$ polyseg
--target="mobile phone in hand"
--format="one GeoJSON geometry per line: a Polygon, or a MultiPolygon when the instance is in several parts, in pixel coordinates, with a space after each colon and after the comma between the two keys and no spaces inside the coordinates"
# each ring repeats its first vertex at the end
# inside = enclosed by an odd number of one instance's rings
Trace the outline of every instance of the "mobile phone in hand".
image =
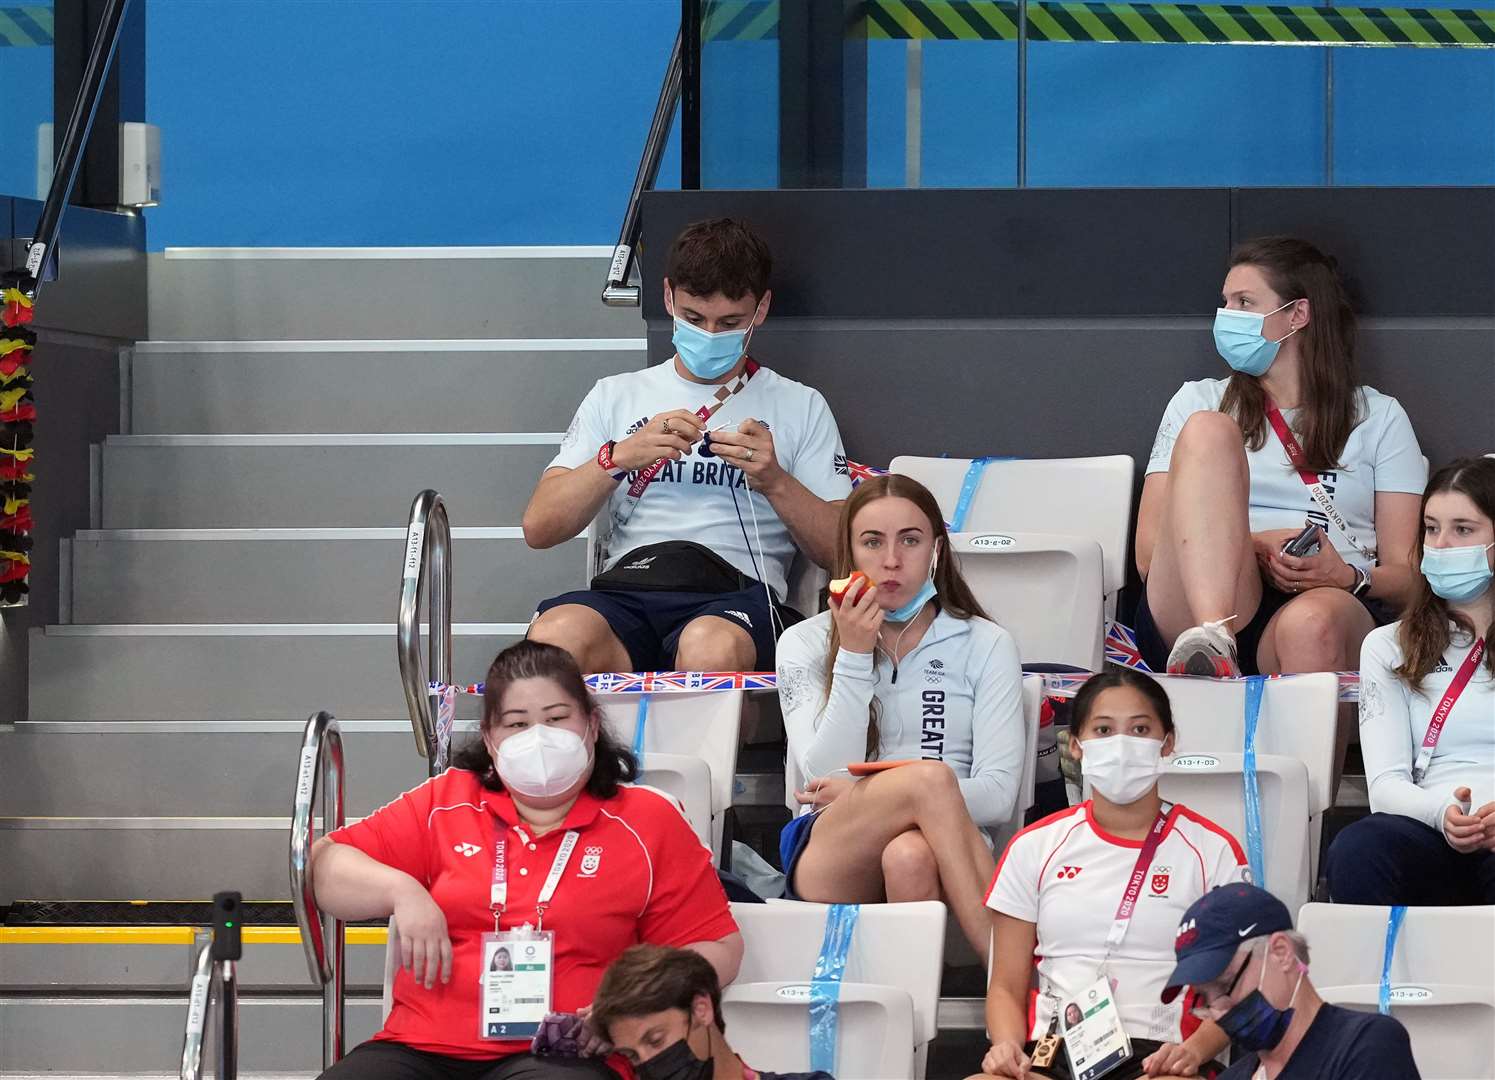
{"type": "Polygon", "coordinates": [[[1286,542],[1281,549],[1282,554],[1298,558],[1304,558],[1314,556],[1320,552],[1320,532],[1318,526],[1309,521],[1300,533],[1286,542]]]}

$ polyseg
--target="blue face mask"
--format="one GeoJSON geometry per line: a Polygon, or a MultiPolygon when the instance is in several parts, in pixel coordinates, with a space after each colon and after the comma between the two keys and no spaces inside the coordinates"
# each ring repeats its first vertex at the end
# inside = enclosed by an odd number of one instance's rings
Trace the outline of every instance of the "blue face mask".
{"type": "Polygon", "coordinates": [[[885,621],[896,623],[904,623],[916,616],[928,601],[936,596],[937,592],[933,577],[938,558],[938,547],[932,557],[926,581],[912,599],[900,607],[886,612],[885,621]]]}
{"type": "MultiPolygon", "coordinates": [[[[710,333],[675,316],[672,341],[684,366],[695,377],[708,380],[720,378],[733,368],[745,354],[753,323],[746,329],[710,333]]],[[[753,317],[755,321],[762,302],[755,308],[753,317]]]]}
{"type": "Polygon", "coordinates": [[[1219,354],[1233,370],[1252,376],[1260,376],[1270,368],[1276,357],[1282,341],[1297,331],[1293,330],[1283,338],[1275,341],[1263,338],[1262,330],[1265,318],[1289,306],[1297,301],[1290,301],[1273,311],[1262,314],[1227,308],[1217,309],[1213,330],[1213,336],[1219,354]]]}
{"type": "Polygon", "coordinates": [[[1290,1025],[1294,1011],[1292,1005],[1306,969],[1300,966],[1300,974],[1287,1008],[1280,1010],[1270,1004],[1258,989],[1254,990],[1215,1022],[1243,1050],[1258,1052],[1272,1049],[1280,1043],[1290,1025]]]}
{"type": "Polygon", "coordinates": [[[1492,545],[1474,545],[1470,546],[1445,548],[1425,547],[1421,563],[1421,571],[1433,593],[1445,600],[1453,602],[1466,602],[1477,598],[1485,592],[1495,574],[1490,567],[1485,553],[1492,545]]]}

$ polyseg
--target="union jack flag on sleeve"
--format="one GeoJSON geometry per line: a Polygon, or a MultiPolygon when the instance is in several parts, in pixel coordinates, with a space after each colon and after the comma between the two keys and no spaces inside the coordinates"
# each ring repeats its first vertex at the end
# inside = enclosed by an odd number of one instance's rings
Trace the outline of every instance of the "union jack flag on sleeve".
{"type": "Polygon", "coordinates": [[[835,463],[837,471],[848,474],[853,488],[859,486],[861,482],[876,476],[887,475],[889,470],[852,461],[843,455],[837,455],[835,463]]]}

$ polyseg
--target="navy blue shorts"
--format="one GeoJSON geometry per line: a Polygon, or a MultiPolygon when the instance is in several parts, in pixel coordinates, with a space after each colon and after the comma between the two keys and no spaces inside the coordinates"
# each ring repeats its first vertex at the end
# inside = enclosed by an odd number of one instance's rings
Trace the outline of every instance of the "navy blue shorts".
{"type": "MultiPolygon", "coordinates": [[[[749,631],[757,651],[755,670],[774,670],[776,639],[764,587],[757,584],[738,592],[722,594],[694,592],[650,591],[576,590],[542,601],[537,608],[537,615],[560,605],[575,604],[594,609],[604,618],[627,651],[633,671],[676,670],[675,655],[680,634],[688,622],[703,616],[719,616],[749,631]]],[[[779,604],[776,609],[784,626],[799,622],[801,615],[779,604]]]]}
{"type": "Polygon", "coordinates": [[[779,842],[781,864],[785,878],[784,899],[800,899],[793,886],[794,871],[798,860],[809,843],[814,823],[824,808],[794,817],[781,831],[779,842]]]}

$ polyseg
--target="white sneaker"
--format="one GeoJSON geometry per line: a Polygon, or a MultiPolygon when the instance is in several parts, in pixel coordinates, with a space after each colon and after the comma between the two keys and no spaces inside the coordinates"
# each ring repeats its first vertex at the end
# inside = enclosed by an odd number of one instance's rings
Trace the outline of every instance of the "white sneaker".
{"type": "Polygon", "coordinates": [[[1170,652],[1166,667],[1167,673],[1222,678],[1237,678],[1240,674],[1235,638],[1224,628],[1235,616],[1206,623],[1185,631],[1178,636],[1170,652]]]}

